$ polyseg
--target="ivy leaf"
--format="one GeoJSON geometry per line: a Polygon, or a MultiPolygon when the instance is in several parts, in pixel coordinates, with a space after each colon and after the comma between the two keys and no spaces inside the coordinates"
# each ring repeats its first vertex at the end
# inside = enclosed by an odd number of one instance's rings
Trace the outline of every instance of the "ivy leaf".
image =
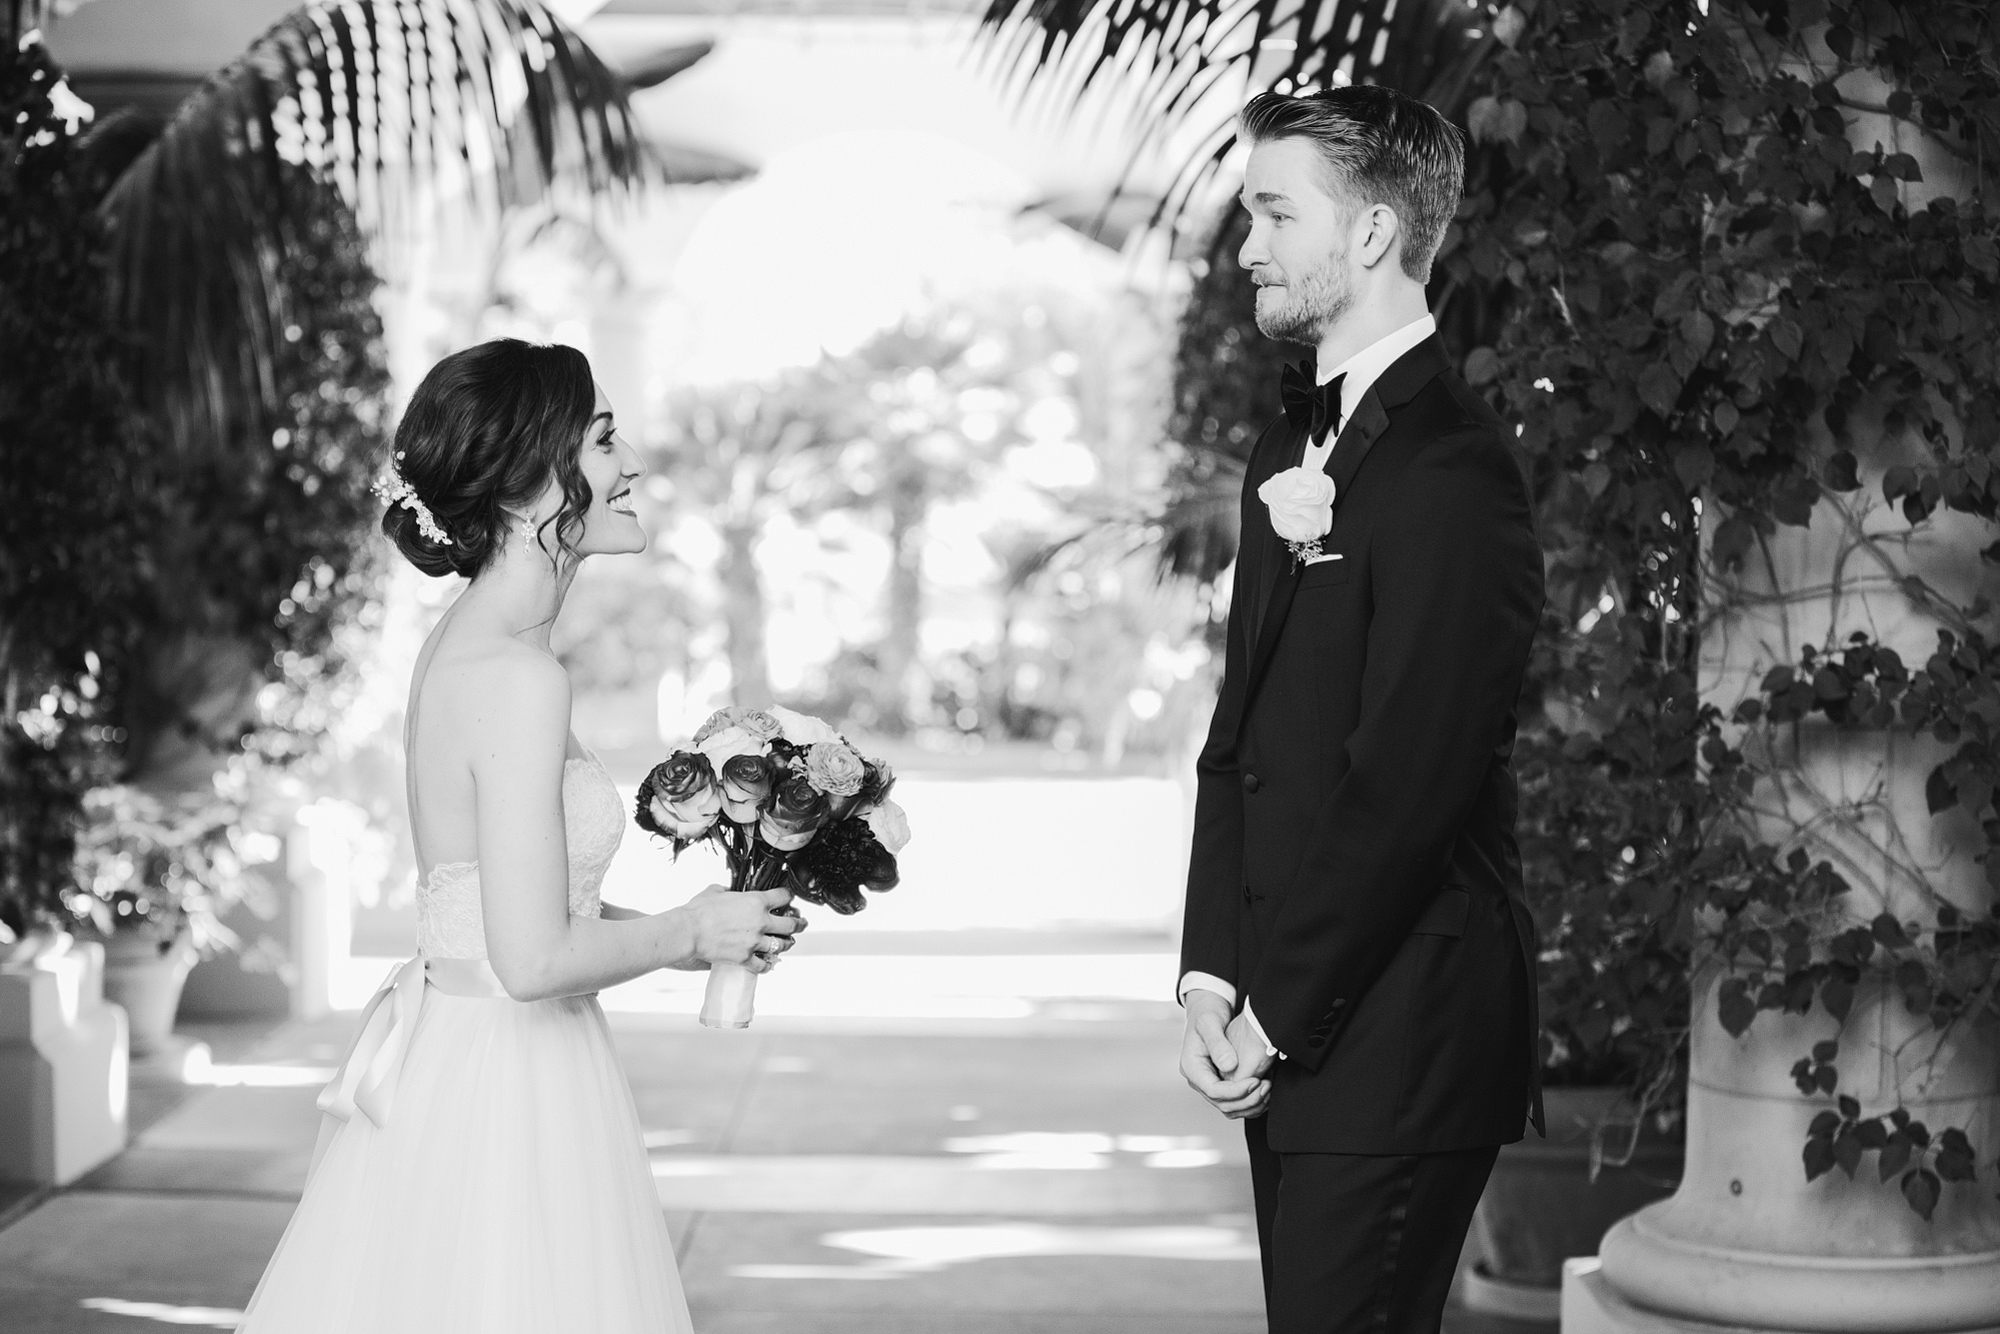
{"type": "Polygon", "coordinates": [[[1901,1183],[1904,1196],[1912,1209],[1928,1222],[1931,1218],[1940,1194],[1940,1179],[1928,1169],[1918,1169],[1905,1174],[1901,1183]]]}
{"type": "Polygon", "coordinates": [[[1831,977],[1822,986],[1820,992],[1820,1002],[1836,1019],[1844,1022],[1851,1010],[1855,994],[1855,987],[1844,978],[1831,977]]]}
{"type": "Polygon", "coordinates": [[[1608,159],[1626,139],[1628,132],[1627,116],[1618,103],[1608,99],[1593,99],[1585,118],[1590,133],[1600,153],[1608,159]]]}
{"type": "Polygon", "coordinates": [[[1812,1181],[1832,1170],[1836,1162],[1832,1139],[1816,1137],[1807,1140],[1803,1149],[1802,1157],[1807,1181],[1812,1181]]]}
{"type": "Polygon", "coordinates": [[[1673,460],[1673,466],[1683,485],[1691,492],[1698,491],[1705,486],[1714,474],[1715,462],[1713,454],[1706,445],[1696,443],[1676,451],[1673,460]]]}
{"type": "Polygon", "coordinates": [[[1837,1101],[1837,1108],[1844,1119],[1850,1121],[1858,1120],[1860,1116],[1860,1108],[1857,1100],[1850,1096],[1842,1095],[1837,1101]]]}
{"type": "Polygon", "coordinates": [[[1871,934],[1884,947],[1892,949],[1903,947],[1910,943],[1901,923],[1891,913],[1885,912],[1876,916],[1870,923],[1871,934]]]}
{"type": "Polygon", "coordinates": [[[1740,1037],[1747,1031],[1757,1012],[1756,1001],[1749,995],[1746,981],[1741,978],[1730,978],[1723,983],[1718,996],[1718,1018],[1727,1032],[1733,1037],[1740,1037]]]}
{"type": "Polygon", "coordinates": [[[1767,327],[1773,343],[1787,359],[1797,360],[1803,345],[1803,334],[1798,324],[1786,317],[1780,316],[1772,319],[1767,327]]]}
{"type": "Polygon", "coordinates": [[[1972,1147],[1965,1133],[1956,1126],[1942,1132],[1939,1138],[1940,1149],[1935,1163],[1938,1176],[1947,1181],[1970,1181],[1976,1178],[1976,1165],[1972,1147]]]}
{"type": "Polygon", "coordinates": [[[1961,254],[1967,264],[1989,279],[2000,277],[2000,250],[1986,237],[1973,234],[1967,236],[1961,244],[1961,254]]]}
{"type": "Polygon", "coordinates": [[[1944,766],[1940,765],[1932,770],[1926,781],[1925,793],[1929,814],[1934,815],[1951,808],[1957,804],[1957,793],[1955,787],[1946,776],[1944,766]]]}
{"type": "Polygon", "coordinates": [[[1899,1130],[1890,1134],[1879,1159],[1879,1180],[1885,1182],[1900,1173],[1908,1164],[1913,1149],[1908,1137],[1899,1130]]]}
{"type": "Polygon", "coordinates": [[[1823,1040],[1814,1045],[1811,1052],[1811,1058],[1814,1062],[1821,1063],[1833,1062],[1838,1057],[1838,1042],[1833,1040],[1823,1040]]]}
{"type": "Polygon", "coordinates": [[[1825,471],[1824,484],[1830,491],[1845,492],[1857,489],[1861,486],[1856,457],[1850,450],[1839,450],[1829,458],[1825,471]]]}
{"type": "Polygon", "coordinates": [[[1466,123],[1472,143],[1477,144],[1501,137],[1498,132],[1499,100],[1491,95],[1484,95],[1474,100],[1466,110],[1466,123]]]}
{"type": "Polygon", "coordinates": [[[1862,1146],[1858,1135],[1850,1130],[1837,1136],[1833,1143],[1834,1158],[1838,1166],[1852,1179],[1859,1165],[1862,1152],[1862,1146]]]}
{"type": "Polygon", "coordinates": [[[1822,1111],[1816,1115],[1810,1125],[1808,1132],[1810,1137],[1829,1138],[1839,1129],[1840,1121],[1837,1113],[1830,1111],[1822,1111]]]}
{"type": "Polygon", "coordinates": [[[1682,390],[1682,380],[1667,363],[1655,363],[1642,373],[1638,385],[1638,392],[1643,402],[1663,417],[1671,414],[1682,390]]]}
{"type": "Polygon", "coordinates": [[[1754,540],[1755,531],[1751,524],[1740,515],[1731,515],[1717,527],[1713,543],[1713,552],[1716,560],[1725,567],[1736,567],[1749,552],[1754,540]]]}
{"type": "Polygon", "coordinates": [[[1495,349],[1489,346],[1483,346],[1474,349],[1466,359],[1464,373],[1466,381],[1472,385],[1483,385],[1497,378],[1499,371],[1499,358],[1495,349]]]}
{"type": "Polygon", "coordinates": [[[1698,309],[1689,312],[1681,319],[1680,333],[1698,362],[1706,356],[1714,341],[1715,327],[1713,319],[1704,311],[1698,309]]]}
{"type": "Polygon", "coordinates": [[[1822,1064],[1816,1068],[1814,1083],[1819,1093],[1829,1095],[1835,1092],[1838,1082],[1838,1068],[1830,1064],[1822,1064]]]}

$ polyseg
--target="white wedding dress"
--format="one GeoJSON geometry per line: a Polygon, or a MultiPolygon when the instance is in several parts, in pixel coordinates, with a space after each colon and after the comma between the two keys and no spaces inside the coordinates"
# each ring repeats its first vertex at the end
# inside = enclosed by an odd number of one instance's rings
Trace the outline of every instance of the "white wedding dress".
{"type": "MultiPolygon", "coordinates": [[[[506,997],[487,963],[477,863],[440,863],[418,891],[418,958],[398,970],[367,1011],[355,1049],[320,1103],[328,1112],[305,1193],[247,1309],[239,1334],[679,1334],[692,1329],[629,1086],[616,1059],[605,1019],[594,995],[521,1003],[506,997]]],[[[571,914],[597,916],[601,881],[623,835],[624,803],[595,756],[567,761],[563,781],[571,914]]]]}

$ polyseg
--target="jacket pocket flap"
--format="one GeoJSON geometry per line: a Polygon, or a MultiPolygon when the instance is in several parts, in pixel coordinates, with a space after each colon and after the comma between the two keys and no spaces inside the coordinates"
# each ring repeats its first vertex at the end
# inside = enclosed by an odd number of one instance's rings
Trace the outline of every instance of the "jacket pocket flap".
{"type": "Polygon", "coordinates": [[[1344,583],[1351,579],[1354,563],[1343,558],[1317,561],[1304,566],[1299,575],[1299,587],[1301,591],[1312,588],[1344,583]]]}
{"type": "Polygon", "coordinates": [[[1412,934],[1441,936],[1457,938],[1463,936],[1469,914],[1470,892],[1462,888],[1447,886],[1439,891],[1413,929],[1412,934]]]}

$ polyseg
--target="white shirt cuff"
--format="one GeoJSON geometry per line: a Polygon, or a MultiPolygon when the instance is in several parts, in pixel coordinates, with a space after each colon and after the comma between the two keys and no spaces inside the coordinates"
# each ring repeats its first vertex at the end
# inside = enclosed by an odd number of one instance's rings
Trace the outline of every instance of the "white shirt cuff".
{"type": "Polygon", "coordinates": [[[1181,977],[1177,991],[1177,998],[1184,1006],[1188,991],[1199,989],[1210,991],[1222,996],[1233,1012],[1238,998],[1236,988],[1230,983],[1210,974],[1196,970],[1190,970],[1181,977]]]}
{"type": "Polygon", "coordinates": [[[1281,1060],[1286,1059],[1285,1054],[1279,1051],[1269,1040],[1263,1028],[1257,1019],[1251,1006],[1246,1001],[1242,1014],[1252,1034],[1265,1048],[1265,1054],[1281,1060]]]}

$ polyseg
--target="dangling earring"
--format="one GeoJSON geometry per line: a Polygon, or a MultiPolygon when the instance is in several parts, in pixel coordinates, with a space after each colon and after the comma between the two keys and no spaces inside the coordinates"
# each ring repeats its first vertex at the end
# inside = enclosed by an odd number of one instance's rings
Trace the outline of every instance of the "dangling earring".
{"type": "Polygon", "coordinates": [[[536,548],[535,528],[531,520],[524,519],[519,526],[519,530],[523,543],[524,549],[532,551],[536,548]]]}

